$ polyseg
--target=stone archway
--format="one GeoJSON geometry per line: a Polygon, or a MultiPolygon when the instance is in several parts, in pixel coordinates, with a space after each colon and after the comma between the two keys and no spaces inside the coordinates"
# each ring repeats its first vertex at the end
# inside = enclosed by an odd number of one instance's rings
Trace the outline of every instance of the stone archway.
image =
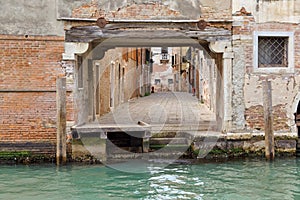
{"type": "MultiPolygon", "coordinates": [[[[227,132],[231,127],[231,101],[232,97],[231,90],[231,72],[233,55],[231,46],[230,31],[223,28],[205,27],[206,25],[203,21],[187,20],[164,20],[160,21],[150,20],[136,21],[117,21],[100,23],[100,26],[84,26],[74,27],[66,31],[66,46],[67,46],[64,58],[71,58],[75,60],[75,54],[83,56],[88,54],[93,51],[92,55],[88,55],[90,60],[95,60],[103,58],[107,50],[119,47],[123,47],[162,46],[195,46],[200,45],[205,49],[216,59],[216,63],[222,75],[218,80],[219,91],[216,98],[221,102],[217,104],[217,119],[220,131],[227,132]]],[[[87,114],[81,114],[81,117],[78,117],[78,124],[85,123],[88,117],[87,114]]],[[[84,93],[75,95],[80,98],[83,103],[79,105],[87,105],[84,93]]],[[[88,110],[89,108],[83,106],[77,110],[88,110]]],[[[88,67],[89,63],[83,64],[88,67]]]]}

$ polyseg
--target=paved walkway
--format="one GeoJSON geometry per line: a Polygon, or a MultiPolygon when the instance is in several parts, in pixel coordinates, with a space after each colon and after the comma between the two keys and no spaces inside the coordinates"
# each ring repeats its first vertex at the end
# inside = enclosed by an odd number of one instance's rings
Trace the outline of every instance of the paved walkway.
{"type": "Polygon", "coordinates": [[[168,130],[168,129],[172,130],[176,127],[181,130],[185,128],[189,130],[208,130],[215,126],[215,114],[204,105],[199,103],[198,99],[189,93],[177,92],[167,92],[165,93],[154,93],[149,96],[136,99],[126,103],[124,103],[115,109],[114,111],[102,116],[95,122],[99,125],[118,125],[122,126],[127,125],[136,125],[138,121],[142,121],[152,126],[152,130],[162,130],[160,129],[168,130]]]}

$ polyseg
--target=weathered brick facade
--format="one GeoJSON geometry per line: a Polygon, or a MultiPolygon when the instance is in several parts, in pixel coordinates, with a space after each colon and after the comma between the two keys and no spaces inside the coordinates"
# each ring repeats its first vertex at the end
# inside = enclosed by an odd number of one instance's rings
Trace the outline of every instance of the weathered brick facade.
{"type": "Polygon", "coordinates": [[[235,116],[241,116],[238,112],[245,109],[245,115],[246,129],[251,131],[256,130],[264,130],[264,115],[262,103],[262,82],[269,79],[272,83],[273,91],[272,101],[273,99],[274,131],[281,132],[290,132],[294,121],[293,110],[291,109],[295,96],[298,92],[297,86],[299,83],[299,50],[299,40],[300,33],[298,29],[299,25],[295,23],[285,23],[275,22],[255,23],[254,16],[247,16],[240,15],[238,16],[234,16],[235,21],[233,23],[233,48],[236,49],[236,61],[238,64],[239,69],[233,70],[233,74],[236,74],[234,81],[238,81],[234,86],[234,90],[237,94],[244,90],[243,94],[235,95],[234,100],[237,107],[241,107],[236,112],[235,116]],[[271,68],[269,73],[259,73],[254,71],[253,63],[254,31],[275,32],[293,32],[294,36],[294,63],[295,73],[274,73],[271,68]],[[243,58],[239,62],[238,60],[239,56],[243,58]],[[244,68],[240,68],[243,64],[244,68]]]}
{"type": "MultiPolygon", "coordinates": [[[[255,132],[264,130],[262,95],[262,82],[269,79],[273,84],[273,96],[274,130],[278,132],[295,133],[294,113],[299,101],[300,67],[300,44],[299,13],[300,3],[296,1],[277,1],[282,6],[287,6],[279,16],[274,10],[275,5],[267,1],[247,2],[240,0],[224,0],[220,1],[202,0],[192,0],[188,1],[178,0],[152,1],[144,0],[130,1],[118,0],[114,1],[88,0],[77,1],[59,0],[47,0],[40,2],[34,1],[30,3],[14,5],[8,3],[3,11],[5,15],[1,16],[0,46],[0,152],[9,149],[4,144],[31,142],[30,147],[35,143],[48,143],[53,155],[56,138],[56,78],[67,76],[67,120],[70,124],[83,123],[93,120],[89,117],[98,106],[89,97],[98,94],[100,103],[96,115],[103,115],[124,101],[143,95],[147,92],[146,72],[148,67],[145,58],[144,48],[127,41],[126,34],[133,36],[138,35],[139,42],[144,42],[161,35],[170,34],[170,38],[160,38],[158,45],[168,39],[172,39],[168,44],[177,43],[178,38],[173,39],[171,33],[176,33],[197,42],[207,51],[220,73],[214,83],[216,94],[205,93],[204,101],[207,105],[214,98],[212,107],[216,109],[216,118],[224,125],[222,132],[255,132]],[[293,34],[294,54],[292,72],[274,73],[271,68],[269,73],[261,73],[254,70],[254,35],[256,31],[273,32],[289,32],[293,34]],[[123,45],[127,43],[130,47],[120,48],[112,42],[108,48],[100,49],[100,53],[106,53],[100,60],[87,53],[92,51],[93,45],[102,44],[109,36],[120,37],[123,45]],[[88,89],[98,85],[92,85],[90,80],[94,78],[97,62],[103,73],[99,78],[100,88],[97,94],[88,89]],[[79,66],[78,57],[85,58],[83,88],[79,88],[78,83],[79,66]],[[111,65],[114,65],[114,84],[113,105],[111,105],[111,65]],[[108,22],[106,28],[99,28],[95,20],[103,16],[108,22]],[[70,37],[69,30],[77,27],[80,32],[76,32],[70,37]],[[74,44],[74,50],[65,48],[68,43],[74,44]],[[93,62],[93,69],[88,73],[89,62],[93,62]],[[14,15],[16,9],[23,10],[20,14],[14,15]],[[199,26],[198,22],[202,22],[203,27],[199,26]],[[82,46],[87,47],[83,52],[82,46]]],[[[196,78],[198,83],[201,76],[197,73],[196,78]]],[[[36,152],[41,148],[37,145],[36,152]]],[[[209,85],[204,85],[208,91],[209,85]]],[[[20,150],[27,145],[21,145],[20,150]]],[[[199,96],[199,90],[195,93],[199,96]]]]}
{"type": "Polygon", "coordinates": [[[55,81],[58,76],[63,76],[62,70],[59,64],[62,58],[62,54],[64,51],[64,37],[38,36],[18,36],[0,35],[0,48],[3,50],[0,52],[1,58],[1,79],[0,86],[2,90],[56,90],[55,81]]]}
{"type": "MultiPolygon", "coordinates": [[[[55,148],[56,136],[56,78],[64,75],[60,63],[64,46],[64,37],[40,36],[15,36],[1,35],[0,38],[0,64],[0,71],[1,75],[0,84],[0,97],[1,101],[0,106],[0,146],[6,142],[11,142],[28,143],[17,150],[36,150],[34,143],[51,143],[55,148]]],[[[1,147],[2,151],[8,147],[1,147]]]]}

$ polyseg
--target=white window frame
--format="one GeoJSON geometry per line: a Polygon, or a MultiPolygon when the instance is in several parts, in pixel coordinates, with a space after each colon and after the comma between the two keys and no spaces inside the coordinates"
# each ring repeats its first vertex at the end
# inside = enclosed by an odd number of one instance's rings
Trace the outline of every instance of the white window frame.
{"type": "Polygon", "coordinates": [[[254,68],[253,72],[256,73],[294,73],[294,33],[292,32],[277,32],[259,31],[255,31],[254,34],[254,38],[253,57],[253,64],[254,68]],[[258,38],[263,36],[270,37],[288,37],[288,66],[286,67],[269,67],[259,68],[258,65],[258,38]]]}

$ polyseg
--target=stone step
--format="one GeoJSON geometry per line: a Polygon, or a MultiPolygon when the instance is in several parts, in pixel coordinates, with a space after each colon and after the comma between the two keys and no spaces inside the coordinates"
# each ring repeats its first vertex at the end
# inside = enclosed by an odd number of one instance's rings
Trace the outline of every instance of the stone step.
{"type": "Polygon", "coordinates": [[[108,160],[113,159],[111,160],[115,160],[122,159],[120,160],[131,159],[139,159],[143,158],[143,154],[139,153],[116,153],[112,154],[108,154],[107,157],[108,160]]]}
{"type": "Polygon", "coordinates": [[[111,143],[108,143],[106,148],[107,152],[107,158],[110,159],[131,159],[144,158],[145,156],[150,159],[165,158],[172,159],[176,159],[180,157],[181,155],[185,155],[185,152],[189,149],[189,145],[186,138],[150,138],[150,142],[149,146],[150,148],[150,152],[148,153],[143,153],[142,148],[143,147],[118,147],[111,143]]]}
{"type": "Polygon", "coordinates": [[[174,138],[150,138],[150,146],[153,145],[160,145],[175,144],[187,144],[187,139],[183,137],[177,138],[178,137],[174,138]]]}
{"type": "Polygon", "coordinates": [[[128,154],[122,153],[116,153],[107,155],[107,160],[117,160],[136,159],[143,159],[148,160],[157,159],[161,159],[176,160],[182,157],[182,156],[186,156],[187,154],[186,152],[176,151],[169,152],[161,151],[154,151],[156,152],[142,153],[126,153],[128,154]]]}
{"type": "Polygon", "coordinates": [[[187,144],[170,144],[166,145],[150,145],[150,150],[153,152],[159,151],[161,153],[165,153],[180,152],[184,152],[188,150],[190,146],[187,144]]]}
{"type": "Polygon", "coordinates": [[[156,134],[156,133],[169,132],[183,132],[187,131],[185,132],[192,131],[216,131],[217,129],[216,127],[212,127],[208,126],[210,127],[178,127],[162,128],[158,128],[152,127],[151,129],[151,133],[156,134]]]}
{"type": "Polygon", "coordinates": [[[154,133],[153,132],[151,138],[170,138],[179,137],[183,137],[187,134],[182,132],[164,131],[166,132],[154,133]]]}
{"type": "Polygon", "coordinates": [[[165,153],[159,152],[153,152],[149,155],[149,159],[161,159],[176,160],[182,157],[183,156],[187,155],[186,154],[185,152],[163,152],[165,153]]]}
{"type": "Polygon", "coordinates": [[[140,147],[120,147],[113,145],[107,145],[106,149],[107,153],[107,155],[114,154],[124,154],[131,153],[129,154],[134,153],[142,153],[142,149],[141,145],[140,147]]]}
{"type": "Polygon", "coordinates": [[[163,132],[157,133],[152,133],[151,135],[151,139],[154,138],[184,138],[191,139],[192,135],[192,132],[184,132],[180,131],[176,132],[172,131],[167,131],[163,132]]]}

